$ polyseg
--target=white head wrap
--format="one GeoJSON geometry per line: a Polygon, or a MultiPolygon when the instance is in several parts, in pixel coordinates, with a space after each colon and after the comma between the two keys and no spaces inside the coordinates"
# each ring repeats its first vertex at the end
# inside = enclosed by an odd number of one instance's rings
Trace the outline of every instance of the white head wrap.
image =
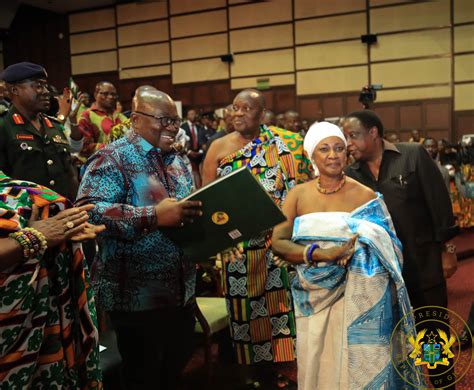
{"type": "Polygon", "coordinates": [[[309,129],[304,139],[304,149],[306,152],[313,165],[316,175],[318,175],[319,171],[315,163],[313,162],[312,157],[314,151],[317,145],[324,139],[333,136],[339,137],[344,143],[347,148],[347,143],[345,138],[342,132],[339,127],[331,123],[327,122],[315,122],[309,129]]]}

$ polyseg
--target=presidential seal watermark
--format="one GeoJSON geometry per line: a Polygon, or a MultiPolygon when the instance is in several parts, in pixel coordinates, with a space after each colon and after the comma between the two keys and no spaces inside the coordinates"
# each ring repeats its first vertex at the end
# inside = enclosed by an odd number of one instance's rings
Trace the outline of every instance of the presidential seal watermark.
{"type": "Polygon", "coordinates": [[[435,306],[424,306],[416,309],[405,315],[396,325],[390,341],[391,357],[395,369],[405,382],[417,388],[426,388],[425,383],[431,382],[437,388],[443,388],[457,383],[468,371],[472,363],[474,355],[472,351],[467,359],[460,359],[461,351],[460,345],[463,331],[467,331],[463,337],[467,337],[472,342],[472,334],[464,320],[455,312],[446,308],[435,306]],[[402,325],[410,324],[407,333],[399,332],[402,325]],[[416,329],[413,322],[413,319],[416,323],[416,329]]]}

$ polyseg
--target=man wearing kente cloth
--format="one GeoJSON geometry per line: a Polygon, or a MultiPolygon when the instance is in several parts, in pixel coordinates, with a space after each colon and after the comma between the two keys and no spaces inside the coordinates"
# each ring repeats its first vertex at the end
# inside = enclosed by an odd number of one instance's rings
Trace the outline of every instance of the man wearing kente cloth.
{"type": "MultiPolygon", "coordinates": [[[[266,362],[282,362],[294,360],[295,325],[287,272],[273,263],[270,247],[271,230],[240,244],[244,248],[238,258],[223,265],[223,282],[230,322],[231,333],[237,362],[241,364],[250,364],[266,362]]],[[[264,125],[260,125],[264,112],[264,98],[260,91],[249,89],[239,93],[233,101],[233,123],[235,131],[213,142],[205,159],[203,173],[203,185],[207,184],[219,177],[225,176],[243,166],[247,166],[279,207],[283,201],[288,190],[296,184],[297,168],[291,152],[282,138],[264,125]]],[[[241,191],[245,197],[245,189],[235,189],[241,191]]]]}

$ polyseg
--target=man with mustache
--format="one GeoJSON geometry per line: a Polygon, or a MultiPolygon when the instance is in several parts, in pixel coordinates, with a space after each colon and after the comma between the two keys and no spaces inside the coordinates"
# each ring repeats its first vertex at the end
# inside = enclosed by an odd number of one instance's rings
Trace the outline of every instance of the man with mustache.
{"type": "Polygon", "coordinates": [[[47,71],[40,65],[27,62],[21,62],[7,67],[0,76],[6,83],[10,98],[12,103],[9,110],[0,115],[0,170],[10,177],[34,182],[49,187],[59,194],[74,200],[77,190],[77,176],[71,162],[70,146],[61,123],[55,118],[44,115],[50,108],[50,97],[47,85],[47,71]]]}
{"type": "Polygon", "coordinates": [[[166,237],[161,230],[165,227],[178,227],[192,222],[195,216],[201,215],[200,202],[180,200],[190,194],[192,186],[192,173],[180,155],[173,148],[181,122],[175,103],[168,95],[155,89],[150,89],[139,94],[131,116],[131,129],[123,137],[99,150],[88,160],[78,196],[77,205],[91,203],[97,205],[91,212],[91,220],[107,225],[108,233],[98,238],[100,250],[96,258],[92,284],[101,308],[109,314],[117,336],[118,348],[122,357],[125,380],[129,389],[175,389],[182,369],[192,349],[192,336],[194,331],[195,289],[195,267],[190,261],[184,258],[182,250],[166,237]]]}

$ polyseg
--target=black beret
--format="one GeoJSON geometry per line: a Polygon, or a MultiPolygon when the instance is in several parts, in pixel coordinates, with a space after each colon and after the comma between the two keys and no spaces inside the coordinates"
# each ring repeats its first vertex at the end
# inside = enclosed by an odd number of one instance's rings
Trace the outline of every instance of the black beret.
{"type": "Polygon", "coordinates": [[[47,73],[45,69],[40,65],[28,62],[20,62],[9,66],[4,70],[0,76],[0,80],[1,79],[8,83],[14,83],[29,79],[47,78],[47,73]]]}

